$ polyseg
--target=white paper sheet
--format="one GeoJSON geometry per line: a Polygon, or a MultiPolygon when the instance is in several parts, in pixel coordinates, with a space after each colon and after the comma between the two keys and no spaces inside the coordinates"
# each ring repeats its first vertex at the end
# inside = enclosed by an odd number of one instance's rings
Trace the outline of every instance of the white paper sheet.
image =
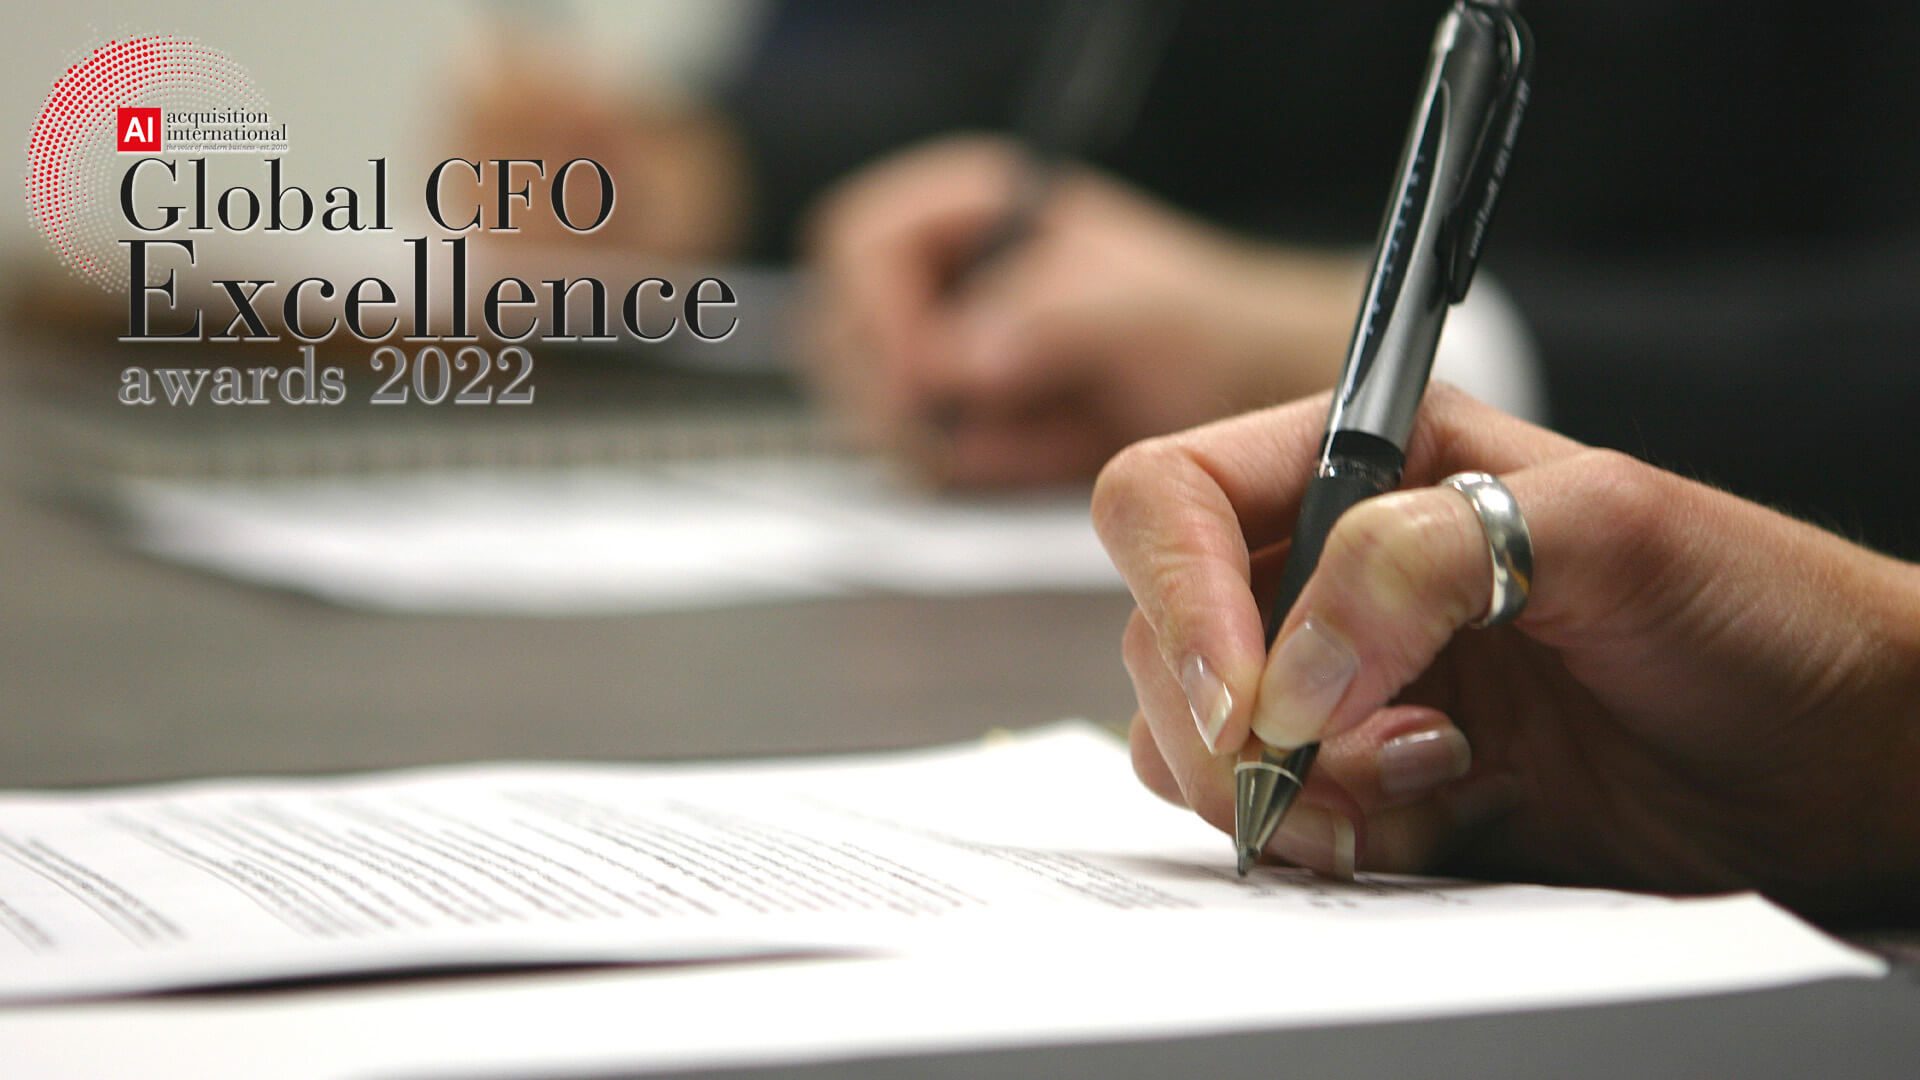
{"type": "Polygon", "coordinates": [[[856,950],[825,957],[338,989],[215,1000],[173,999],[0,1009],[0,1040],[14,1075],[340,1076],[598,1070],[1086,1038],[1128,1038],[1284,1024],[1430,1015],[1732,990],[1885,970],[1881,962],[1836,944],[1754,896],[1676,900],[1608,892],[1370,877],[1347,885],[1275,868],[1237,880],[1224,838],[1136,788],[1116,742],[1089,727],[1063,726],[991,746],[859,759],[718,766],[486,766],[320,781],[206,784],[106,794],[0,797],[0,897],[10,914],[0,935],[0,986],[13,995],[86,992],[426,963],[743,955],[827,947],[856,950]],[[1247,953],[1284,944],[1294,992],[1281,991],[1247,953]],[[454,918],[453,893],[503,913],[491,921],[454,918]]]}
{"type": "Polygon", "coordinates": [[[116,492],[138,546],[156,554],[260,584],[306,592],[343,604],[392,611],[553,614],[667,609],[872,592],[938,594],[1029,589],[1116,589],[1121,585],[1090,527],[1085,493],[961,498],[918,491],[875,462],[822,458],[702,461],[637,468],[494,472],[480,471],[239,483],[126,480],[116,492]]]}

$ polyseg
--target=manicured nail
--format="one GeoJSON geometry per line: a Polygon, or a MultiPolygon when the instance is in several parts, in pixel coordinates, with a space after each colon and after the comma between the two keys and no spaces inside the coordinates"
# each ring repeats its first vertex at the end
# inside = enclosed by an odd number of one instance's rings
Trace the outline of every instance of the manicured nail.
{"type": "Polygon", "coordinates": [[[1355,874],[1357,858],[1357,839],[1354,827],[1347,818],[1317,806],[1297,804],[1289,810],[1268,846],[1268,852],[1282,859],[1321,870],[1341,879],[1351,879],[1355,874]]]}
{"type": "Polygon", "coordinates": [[[1271,747],[1289,749],[1323,738],[1326,722],[1359,669],[1359,658],[1350,645],[1310,617],[1277,646],[1267,664],[1252,723],[1253,731],[1271,747]]]}
{"type": "Polygon", "coordinates": [[[1443,727],[1401,735],[1382,744],[1376,757],[1381,787],[1385,793],[1396,796],[1413,794],[1465,776],[1471,766],[1471,752],[1467,740],[1457,728],[1443,727]]]}
{"type": "Polygon", "coordinates": [[[1196,656],[1186,662],[1181,673],[1181,683],[1197,730],[1210,753],[1217,753],[1219,737],[1233,709],[1231,693],[1204,658],[1196,656]]]}

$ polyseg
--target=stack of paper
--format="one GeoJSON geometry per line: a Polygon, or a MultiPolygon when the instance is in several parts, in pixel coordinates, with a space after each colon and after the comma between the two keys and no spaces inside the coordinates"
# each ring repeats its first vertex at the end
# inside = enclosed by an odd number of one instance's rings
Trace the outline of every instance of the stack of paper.
{"type": "Polygon", "coordinates": [[[0,996],[16,1003],[359,972],[523,964],[754,958],[754,963],[687,964],[204,1001],[159,1000],[0,1009],[0,1040],[14,1076],[114,1073],[138,1055],[141,1074],[287,1076],[590,1070],[1084,1038],[1129,1038],[1274,1025],[1544,1006],[1740,989],[1884,970],[1878,961],[1838,945],[1754,896],[1681,900],[1599,891],[1374,877],[1343,884],[1280,868],[1237,878],[1225,838],[1137,788],[1118,743],[1093,728],[1067,725],[989,745],[876,757],[720,766],[486,765],[321,780],[227,781],[99,793],[22,793],[0,796],[0,996]],[[1251,957],[1284,953],[1290,973],[1283,985],[1251,957]]]}

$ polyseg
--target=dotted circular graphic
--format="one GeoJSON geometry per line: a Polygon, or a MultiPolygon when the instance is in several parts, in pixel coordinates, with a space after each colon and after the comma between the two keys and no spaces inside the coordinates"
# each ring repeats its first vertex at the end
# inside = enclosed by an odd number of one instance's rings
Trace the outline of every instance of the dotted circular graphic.
{"type": "Polygon", "coordinates": [[[153,35],[111,41],[95,49],[53,82],[28,144],[25,195],[30,218],[68,269],[112,291],[126,286],[126,250],[117,243],[119,220],[117,178],[125,162],[138,158],[117,152],[115,125],[120,107],[160,107],[165,115],[181,111],[232,109],[267,112],[267,106],[245,71],[223,54],[182,35],[153,35]]]}

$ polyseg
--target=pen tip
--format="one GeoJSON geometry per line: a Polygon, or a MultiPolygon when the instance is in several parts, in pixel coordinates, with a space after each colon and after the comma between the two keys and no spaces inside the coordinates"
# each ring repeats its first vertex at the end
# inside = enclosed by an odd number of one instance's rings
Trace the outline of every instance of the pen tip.
{"type": "Polygon", "coordinates": [[[1303,769],[1312,759],[1298,751],[1282,756],[1268,749],[1259,759],[1238,763],[1235,772],[1236,789],[1234,838],[1239,874],[1244,877],[1258,860],[1301,787],[1301,776],[1290,765],[1303,769]]]}

